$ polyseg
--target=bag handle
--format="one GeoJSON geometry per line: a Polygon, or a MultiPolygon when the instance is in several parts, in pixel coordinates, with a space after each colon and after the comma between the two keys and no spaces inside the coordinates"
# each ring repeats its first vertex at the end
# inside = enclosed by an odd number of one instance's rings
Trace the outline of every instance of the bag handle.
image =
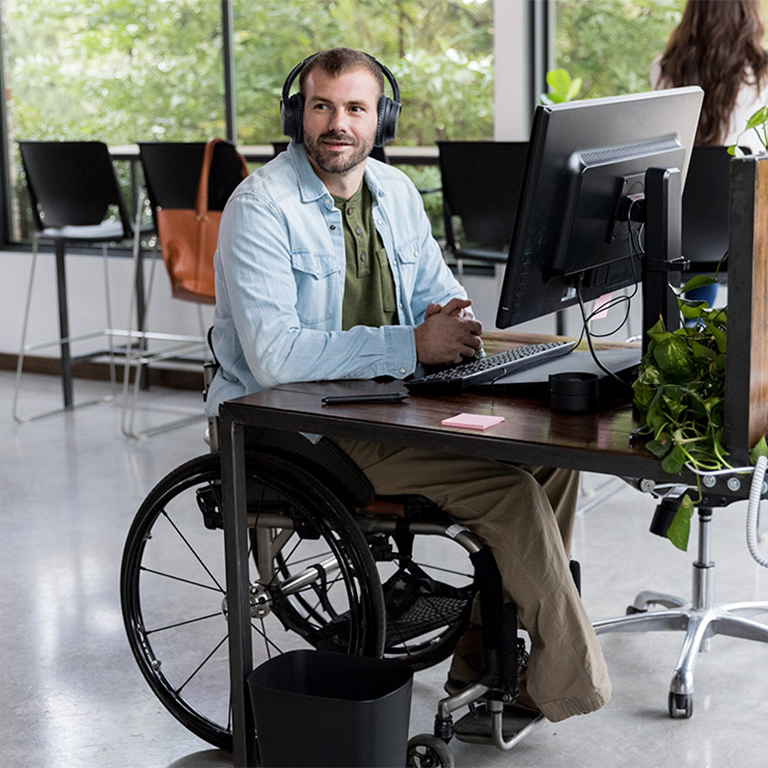
{"type": "MultiPolygon", "coordinates": [[[[217,138],[211,138],[206,143],[198,187],[196,202],[196,212],[198,220],[207,218],[208,212],[208,193],[210,169],[212,164],[213,155],[216,144],[221,143],[226,143],[223,139],[217,138]]],[[[242,155],[238,152],[243,174],[243,178],[247,177],[249,173],[246,162],[242,155]]]]}

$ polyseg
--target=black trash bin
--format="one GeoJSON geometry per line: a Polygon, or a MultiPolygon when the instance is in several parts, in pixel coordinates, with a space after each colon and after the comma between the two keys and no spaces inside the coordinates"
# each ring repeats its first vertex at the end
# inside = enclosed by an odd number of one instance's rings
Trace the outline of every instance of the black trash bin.
{"type": "Polygon", "coordinates": [[[248,679],[262,764],[265,768],[322,766],[349,767],[372,766],[406,766],[413,671],[402,663],[322,651],[296,650],[275,657],[256,668],[248,679]]]}

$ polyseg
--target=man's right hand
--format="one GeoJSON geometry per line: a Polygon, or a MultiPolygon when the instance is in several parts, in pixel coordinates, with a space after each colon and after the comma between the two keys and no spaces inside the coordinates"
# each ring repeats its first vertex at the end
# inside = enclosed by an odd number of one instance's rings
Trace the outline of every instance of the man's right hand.
{"type": "Polygon", "coordinates": [[[437,304],[430,304],[425,314],[425,321],[414,330],[416,344],[417,358],[420,363],[427,365],[444,365],[461,362],[463,358],[474,356],[477,350],[482,349],[482,324],[471,315],[467,310],[471,304],[471,300],[454,298],[444,306],[437,304]]]}

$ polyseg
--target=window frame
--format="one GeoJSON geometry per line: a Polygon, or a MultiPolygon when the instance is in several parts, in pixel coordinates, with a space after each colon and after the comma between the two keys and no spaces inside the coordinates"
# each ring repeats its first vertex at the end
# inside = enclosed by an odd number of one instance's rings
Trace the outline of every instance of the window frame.
{"type": "MultiPolygon", "coordinates": [[[[553,59],[554,47],[552,38],[554,5],[553,0],[524,0],[518,3],[507,0],[493,0],[494,16],[494,58],[497,75],[494,96],[494,112],[501,116],[494,122],[494,135],[497,140],[526,140],[535,105],[538,101],[539,94],[546,90],[546,71],[553,59]],[[521,42],[520,46],[501,45],[502,40],[507,41],[513,37],[521,42]],[[508,54],[510,47],[515,49],[513,56],[508,54]]],[[[237,143],[237,95],[235,85],[234,16],[233,0],[220,0],[223,46],[222,46],[226,135],[228,140],[237,143]]],[[[0,104],[0,233],[0,249],[7,251],[29,251],[29,241],[11,242],[12,235],[9,141],[6,106],[4,97],[0,104]]],[[[5,93],[5,65],[0,67],[0,92],[5,93]]],[[[4,41],[0,38],[0,61],[4,60],[4,41]]],[[[129,254],[130,248],[115,248],[115,252],[129,254]]],[[[84,246],[82,252],[97,251],[84,246]]]]}

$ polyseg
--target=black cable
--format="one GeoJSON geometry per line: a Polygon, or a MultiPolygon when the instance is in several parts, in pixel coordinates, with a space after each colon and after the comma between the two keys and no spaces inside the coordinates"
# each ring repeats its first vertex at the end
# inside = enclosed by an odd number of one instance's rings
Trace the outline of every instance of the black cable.
{"type": "Polygon", "coordinates": [[[640,245],[640,235],[643,229],[642,222],[638,228],[638,245],[635,244],[631,215],[632,209],[638,201],[634,199],[630,204],[627,217],[628,221],[628,238],[629,259],[633,277],[633,290],[631,294],[613,298],[598,307],[594,308],[588,316],[581,291],[581,283],[584,275],[579,275],[576,287],[576,295],[583,321],[582,331],[577,342],[577,347],[585,336],[592,357],[595,363],[601,370],[614,379],[624,387],[631,389],[631,385],[605,366],[598,357],[593,344],[593,338],[602,338],[615,334],[627,323],[631,308],[631,299],[637,295],[638,289],[638,282],[634,259],[643,260],[644,252],[640,245]],[[589,323],[596,314],[609,310],[621,304],[622,302],[626,304],[626,310],[623,318],[617,327],[611,331],[599,334],[592,333],[589,329],[589,323]]]}

